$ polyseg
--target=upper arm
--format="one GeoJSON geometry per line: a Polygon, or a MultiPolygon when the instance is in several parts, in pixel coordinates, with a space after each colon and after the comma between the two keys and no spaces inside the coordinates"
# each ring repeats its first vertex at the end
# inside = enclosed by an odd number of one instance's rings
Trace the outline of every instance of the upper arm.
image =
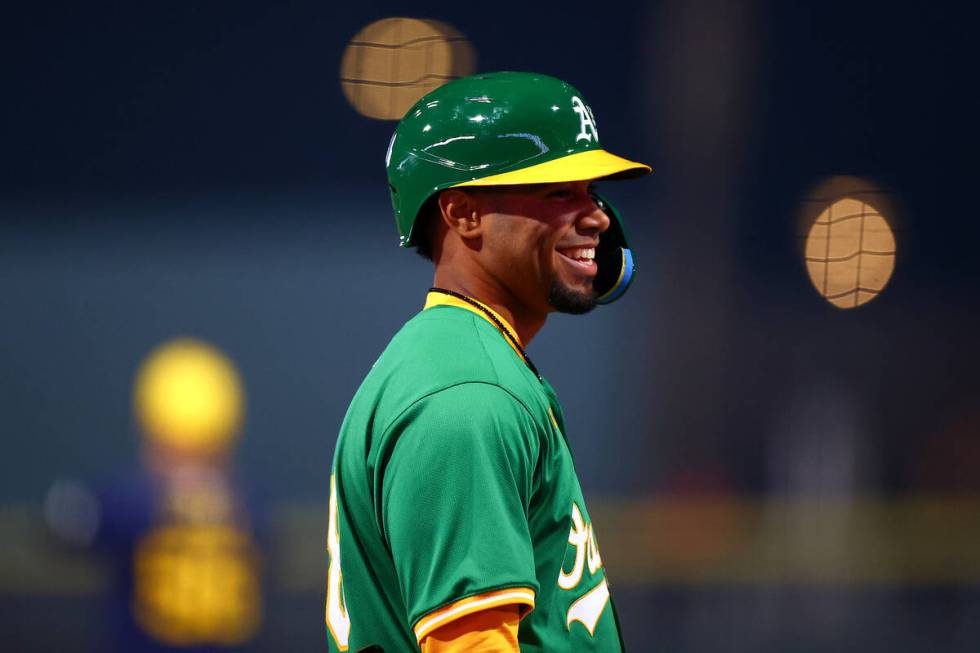
{"type": "Polygon", "coordinates": [[[423,638],[420,643],[422,653],[520,653],[517,638],[520,616],[518,606],[511,605],[506,607],[488,609],[465,616],[434,630],[423,638]]]}
{"type": "Polygon", "coordinates": [[[397,438],[382,478],[382,523],[392,553],[408,619],[420,640],[428,632],[469,614],[507,604],[532,608],[537,585],[533,552],[527,518],[534,471],[538,454],[537,426],[525,407],[506,391],[492,384],[472,383],[452,387],[421,400],[401,417],[392,436],[397,438]]]}

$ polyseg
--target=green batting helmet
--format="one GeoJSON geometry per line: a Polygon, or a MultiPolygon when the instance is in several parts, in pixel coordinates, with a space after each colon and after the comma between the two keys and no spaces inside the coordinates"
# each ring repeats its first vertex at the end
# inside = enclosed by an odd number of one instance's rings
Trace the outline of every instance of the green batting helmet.
{"type": "MultiPolygon", "coordinates": [[[[474,75],[445,84],[420,99],[400,121],[391,140],[386,157],[387,176],[402,247],[414,246],[414,227],[423,205],[439,191],[455,187],[513,185],[633,177],[649,173],[651,167],[618,157],[601,148],[593,111],[574,87],[554,77],[534,73],[502,72],[474,75]]],[[[594,284],[601,303],[609,303],[623,294],[633,277],[633,259],[621,217],[605,199],[597,196],[596,201],[610,217],[611,227],[602,235],[596,255],[599,271],[594,284]]]]}

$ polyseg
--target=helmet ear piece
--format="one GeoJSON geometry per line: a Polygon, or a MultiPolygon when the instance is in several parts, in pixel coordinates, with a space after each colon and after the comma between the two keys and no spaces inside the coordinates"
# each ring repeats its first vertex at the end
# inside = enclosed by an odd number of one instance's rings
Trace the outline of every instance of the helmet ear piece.
{"type": "Polygon", "coordinates": [[[600,237],[600,241],[596,251],[596,260],[598,267],[598,272],[593,284],[597,297],[597,303],[601,305],[611,303],[623,295],[631,283],[635,272],[633,257],[619,212],[602,196],[594,192],[593,197],[598,207],[604,211],[610,219],[610,226],[600,237]]]}

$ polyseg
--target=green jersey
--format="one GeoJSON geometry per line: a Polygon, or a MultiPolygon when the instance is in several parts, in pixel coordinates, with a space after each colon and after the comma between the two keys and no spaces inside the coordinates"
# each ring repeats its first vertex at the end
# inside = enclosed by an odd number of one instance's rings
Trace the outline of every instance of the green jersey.
{"type": "Polygon", "coordinates": [[[522,616],[517,637],[522,651],[621,652],[622,642],[601,558],[565,436],[562,413],[552,387],[534,374],[498,328],[476,308],[449,296],[431,293],[425,309],[405,325],[382,354],[355,395],[341,428],[330,483],[328,542],[329,564],[326,615],[329,651],[357,651],[374,643],[387,653],[419,650],[418,642],[435,629],[476,611],[507,605],[519,606],[522,616]]]}

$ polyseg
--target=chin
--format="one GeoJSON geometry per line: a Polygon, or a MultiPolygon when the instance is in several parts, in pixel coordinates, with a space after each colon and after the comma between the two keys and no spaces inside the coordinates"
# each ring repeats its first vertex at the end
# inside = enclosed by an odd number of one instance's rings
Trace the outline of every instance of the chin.
{"type": "Polygon", "coordinates": [[[548,302],[556,311],[569,314],[585,314],[595,308],[597,296],[592,288],[584,289],[573,289],[556,281],[552,285],[549,293],[548,302]]]}

